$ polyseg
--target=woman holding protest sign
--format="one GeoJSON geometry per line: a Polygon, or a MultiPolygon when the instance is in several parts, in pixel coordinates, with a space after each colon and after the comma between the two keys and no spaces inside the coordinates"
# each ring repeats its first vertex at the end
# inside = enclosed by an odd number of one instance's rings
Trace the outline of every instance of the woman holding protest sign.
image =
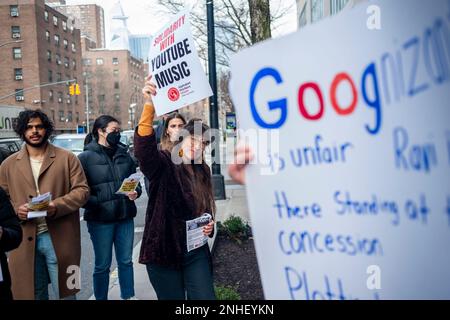
{"type": "Polygon", "coordinates": [[[202,236],[202,242],[213,235],[215,206],[209,166],[204,162],[204,151],[209,142],[207,126],[199,121],[193,121],[187,124],[175,144],[172,151],[158,150],[154,131],[152,126],[155,110],[150,96],[156,94],[156,86],[151,82],[149,77],[143,90],[144,95],[147,100],[135,136],[135,153],[140,162],[141,169],[150,182],[149,203],[139,262],[146,264],[149,277],[159,299],[163,300],[170,299],[174,300],[197,299],[211,300],[215,298],[213,283],[211,256],[207,242],[194,249],[187,247],[193,243],[187,237],[187,225],[194,225],[192,220],[205,219],[205,213],[210,214],[206,225],[196,228],[202,236]]]}
{"type": "Polygon", "coordinates": [[[126,147],[120,143],[120,125],[116,119],[107,115],[103,115],[95,120],[92,132],[86,137],[84,151],[79,157],[85,172],[91,192],[90,198],[85,206],[84,221],[86,219],[95,254],[95,267],[93,277],[94,295],[97,300],[107,300],[109,287],[109,276],[112,257],[112,249],[114,245],[118,267],[121,299],[134,299],[134,281],[132,257],[134,234],[134,223],[133,219],[136,215],[137,211],[134,201],[141,195],[141,188],[138,183],[139,177],[131,176],[136,173],[136,164],[127,151],[126,147]],[[133,178],[136,182],[133,186],[133,178]]]}

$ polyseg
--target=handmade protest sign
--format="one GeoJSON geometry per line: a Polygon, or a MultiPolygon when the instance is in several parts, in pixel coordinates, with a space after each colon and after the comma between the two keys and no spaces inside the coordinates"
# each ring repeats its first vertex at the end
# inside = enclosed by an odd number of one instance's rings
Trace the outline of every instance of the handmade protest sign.
{"type": "Polygon", "coordinates": [[[158,116],[181,108],[209,97],[213,94],[207,78],[200,62],[192,35],[189,20],[189,11],[182,11],[177,15],[165,26],[156,34],[152,41],[149,54],[150,66],[150,74],[154,76],[152,80],[157,86],[157,95],[152,98],[155,106],[155,111],[158,116]]]}
{"type": "Polygon", "coordinates": [[[432,5],[419,0],[382,0],[368,2],[280,39],[266,42],[243,51],[233,58],[231,92],[244,139],[251,134],[259,138],[252,143],[257,162],[249,166],[246,177],[248,201],[264,291],[266,299],[450,299],[450,150],[450,1],[436,0],[432,5]],[[382,12],[381,30],[370,28],[370,12],[382,12]]]}

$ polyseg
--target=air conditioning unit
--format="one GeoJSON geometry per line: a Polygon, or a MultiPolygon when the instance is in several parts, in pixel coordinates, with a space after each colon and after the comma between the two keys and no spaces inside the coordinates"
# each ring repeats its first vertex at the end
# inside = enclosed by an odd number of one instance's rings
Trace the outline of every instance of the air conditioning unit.
{"type": "Polygon", "coordinates": [[[58,65],[61,65],[61,60],[58,60],[56,61],[58,65]]]}
{"type": "Polygon", "coordinates": [[[62,98],[58,98],[58,102],[61,103],[62,103],[62,98]]]}
{"type": "Polygon", "coordinates": [[[21,38],[21,34],[19,33],[13,33],[12,36],[12,38],[17,39],[21,38]]]}
{"type": "Polygon", "coordinates": [[[11,17],[18,17],[19,15],[19,13],[17,12],[11,12],[11,17]]]}
{"type": "Polygon", "coordinates": [[[15,78],[15,80],[23,80],[23,76],[21,75],[16,75],[15,78]]]}
{"type": "Polygon", "coordinates": [[[67,99],[67,104],[71,104],[71,100],[69,99],[67,99]]]}
{"type": "Polygon", "coordinates": [[[16,101],[24,101],[24,96],[16,96],[16,101]]]}

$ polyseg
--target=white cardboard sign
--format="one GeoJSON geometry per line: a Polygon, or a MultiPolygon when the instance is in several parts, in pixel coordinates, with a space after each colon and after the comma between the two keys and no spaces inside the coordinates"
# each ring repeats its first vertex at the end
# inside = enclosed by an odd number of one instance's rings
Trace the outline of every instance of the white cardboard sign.
{"type": "Polygon", "coordinates": [[[158,32],[152,40],[149,57],[150,65],[150,72],[153,76],[152,80],[157,86],[157,95],[153,97],[156,114],[160,115],[168,113],[209,97],[213,94],[207,78],[200,62],[192,35],[189,20],[189,11],[183,11],[177,15],[165,26],[158,32]]]}
{"type": "Polygon", "coordinates": [[[419,0],[381,0],[367,2],[283,38],[266,42],[243,51],[233,57],[231,90],[241,130],[257,129],[264,134],[278,134],[279,142],[252,144],[258,161],[247,169],[247,193],[258,259],[266,299],[450,299],[450,0],[435,0],[432,4],[419,0]],[[381,25],[376,25],[377,14],[381,14],[381,25]]]}

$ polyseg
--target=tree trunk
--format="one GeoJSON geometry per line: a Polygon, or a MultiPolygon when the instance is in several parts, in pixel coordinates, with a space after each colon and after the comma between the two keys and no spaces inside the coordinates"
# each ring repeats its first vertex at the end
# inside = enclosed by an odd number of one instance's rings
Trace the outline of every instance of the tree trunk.
{"type": "Polygon", "coordinates": [[[253,44],[271,38],[271,21],[269,0],[248,0],[249,6],[250,15],[251,23],[250,23],[252,42],[253,44]]]}

